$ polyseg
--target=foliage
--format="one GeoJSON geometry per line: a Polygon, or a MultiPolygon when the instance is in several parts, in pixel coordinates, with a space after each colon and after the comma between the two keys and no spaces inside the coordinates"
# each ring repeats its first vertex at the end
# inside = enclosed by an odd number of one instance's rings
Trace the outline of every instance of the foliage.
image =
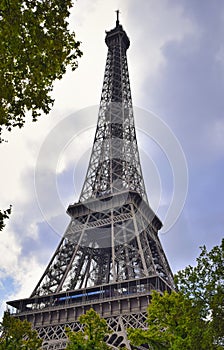
{"type": "Polygon", "coordinates": [[[93,309],[89,309],[85,314],[80,316],[79,320],[80,324],[84,325],[83,331],[73,332],[68,328],[65,330],[69,340],[67,345],[66,350],[105,350],[110,349],[104,341],[105,336],[110,333],[109,332],[106,321],[99,316],[93,309]]]}
{"type": "Polygon", "coordinates": [[[2,231],[5,225],[4,220],[9,218],[9,216],[11,213],[11,206],[7,209],[2,211],[1,209],[0,212],[0,231],[2,231]]]}
{"type": "Polygon", "coordinates": [[[215,246],[208,252],[205,246],[201,247],[201,252],[197,260],[197,265],[194,267],[188,266],[183,270],[178,272],[174,279],[179,290],[191,299],[193,303],[198,309],[202,318],[209,320],[210,327],[216,344],[224,345],[224,238],[219,246],[215,246]]]}
{"type": "Polygon", "coordinates": [[[137,346],[144,344],[150,345],[152,349],[159,350],[165,349],[174,350],[196,350],[194,349],[207,350],[214,349],[212,339],[207,322],[201,319],[198,310],[193,304],[191,300],[180,293],[172,292],[170,294],[166,292],[162,295],[154,290],[152,296],[152,300],[148,307],[148,315],[147,319],[148,325],[148,330],[138,329],[128,329],[128,336],[131,343],[137,346]]]}
{"type": "Polygon", "coordinates": [[[75,40],[75,33],[69,31],[67,19],[69,15],[69,11],[72,6],[72,0],[0,0],[0,79],[1,83],[0,90],[0,138],[3,126],[9,131],[16,126],[22,127],[25,122],[25,112],[31,111],[33,121],[36,121],[41,112],[48,113],[54,101],[50,96],[53,86],[53,82],[57,79],[61,79],[69,64],[74,71],[77,67],[77,58],[81,56],[80,46],[80,42],[75,40]]]}
{"type": "Polygon", "coordinates": [[[209,253],[204,245],[201,249],[201,253],[197,260],[196,267],[188,266],[183,270],[178,272],[175,278],[175,282],[178,288],[178,292],[173,292],[169,295],[166,291],[163,296],[154,291],[152,296],[152,300],[148,308],[148,326],[147,330],[137,329],[128,329],[128,335],[131,343],[137,346],[144,344],[148,344],[151,349],[158,350],[166,349],[173,350],[190,350],[201,349],[212,350],[224,348],[224,249],[224,239],[220,246],[215,246],[209,253]]]}
{"type": "Polygon", "coordinates": [[[0,325],[0,330],[1,334],[0,341],[0,350],[22,350],[20,349],[29,350],[36,350],[41,349],[42,340],[38,336],[37,332],[31,328],[31,324],[27,321],[22,321],[16,318],[11,316],[8,312],[6,312],[0,325]]]}

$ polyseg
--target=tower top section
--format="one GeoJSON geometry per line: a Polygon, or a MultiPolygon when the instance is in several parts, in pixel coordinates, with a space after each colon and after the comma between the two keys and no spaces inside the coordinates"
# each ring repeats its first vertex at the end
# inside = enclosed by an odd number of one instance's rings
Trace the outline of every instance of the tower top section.
{"type": "Polygon", "coordinates": [[[113,49],[114,46],[121,45],[125,50],[125,51],[129,48],[130,44],[130,41],[127,35],[119,21],[119,10],[116,11],[117,14],[116,27],[113,29],[109,31],[106,31],[106,36],[105,41],[109,49],[113,49]]]}
{"type": "Polygon", "coordinates": [[[135,128],[130,85],[126,52],[130,44],[129,38],[119,22],[119,11],[117,11],[117,18],[115,28],[107,32],[105,40],[108,50],[100,106],[96,132],[88,169],[80,197],[80,202],[84,202],[88,200],[93,200],[109,196],[123,192],[133,191],[138,193],[146,203],[147,199],[141,168],[137,143],[135,128]]]}

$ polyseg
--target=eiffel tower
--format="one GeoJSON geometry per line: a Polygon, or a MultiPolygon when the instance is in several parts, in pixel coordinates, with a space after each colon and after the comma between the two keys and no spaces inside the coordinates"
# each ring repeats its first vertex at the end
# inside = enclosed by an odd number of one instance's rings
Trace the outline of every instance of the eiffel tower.
{"type": "MultiPolygon", "coordinates": [[[[166,290],[171,291],[174,287],[172,273],[158,237],[158,231],[163,225],[149,205],[143,179],[136,137],[126,52],[130,44],[129,38],[119,22],[119,10],[115,28],[107,32],[105,41],[108,51],[96,132],[87,173],[79,200],[68,207],[67,212],[72,219],[61,241],[44,273],[30,297],[26,299],[11,301],[6,303],[16,309],[15,316],[30,321],[43,340],[43,350],[66,349],[65,325],[75,331],[80,330],[81,326],[78,321],[79,316],[92,307],[106,320],[112,332],[107,338],[107,343],[114,349],[122,348],[133,349],[127,340],[126,331],[128,327],[141,328],[145,327],[146,309],[150,302],[152,289],[162,293],[166,290]]],[[[137,349],[147,349],[143,345],[137,349]]]]}

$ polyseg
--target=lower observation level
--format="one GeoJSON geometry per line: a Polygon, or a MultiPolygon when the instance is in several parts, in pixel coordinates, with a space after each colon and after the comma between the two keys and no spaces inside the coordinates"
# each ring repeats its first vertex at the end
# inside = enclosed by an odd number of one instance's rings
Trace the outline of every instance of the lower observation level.
{"type": "MultiPolygon", "coordinates": [[[[126,329],[130,327],[136,328],[145,327],[146,309],[151,299],[151,294],[152,290],[156,290],[162,293],[166,290],[170,292],[170,288],[165,280],[158,276],[151,276],[153,277],[116,283],[105,286],[105,285],[74,291],[70,291],[49,295],[17,300],[8,302],[8,304],[15,309],[14,315],[19,314],[20,319],[25,319],[31,322],[43,340],[43,350],[60,350],[65,349],[66,343],[65,327],[67,326],[76,331],[80,330],[81,326],[78,322],[79,316],[86,312],[91,306],[102,317],[106,319],[109,327],[113,333],[108,337],[107,342],[113,350],[122,347],[131,348],[126,336],[126,329]]],[[[145,349],[143,346],[138,349],[145,349]]]]}

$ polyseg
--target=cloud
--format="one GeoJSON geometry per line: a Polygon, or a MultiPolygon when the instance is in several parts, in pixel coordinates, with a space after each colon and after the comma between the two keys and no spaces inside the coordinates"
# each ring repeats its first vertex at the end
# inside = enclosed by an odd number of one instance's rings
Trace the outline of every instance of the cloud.
{"type": "Polygon", "coordinates": [[[0,260],[1,272],[0,270],[1,277],[5,277],[6,275],[7,274],[16,276],[15,275],[15,269],[17,268],[18,264],[18,255],[19,257],[21,251],[21,247],[17,240],[12,232],[8,231],[9,232],[0,235],[0,241],[1,249],[0,260]],[[7,234],[7,237],[4,236],[7,234]]]}
{"type": "Polygon", "coordinates": [[[224,151],[224,136],[223,138],[224,132],[224,120],[220,118],[220,119],[217,118],[212,124],[207,127],[207,138],[210,142],[209,143],[211,146],[212,151],[213,149],[214,156],[223,157],[224,151]]]}
{"type": "Polygon", "coordinates": [[[140,107],[145,107],[145,98],[149,101],[151,100],[151,92],[153,88],[153,84],[147,84],[147,90],[144,86],[145,82],[159,78],[161,74],[161,69],[166,63],[166,58],[162,49],[169,42],[181,42],[185,37],[195,33],[196,29],[191,20],[184,15],[181,3],[174,5],[168,0],[161,2],[157,1],[145,1],[141,3],[141,6],[137,6],[134,1],[130,1],[128,8],[127,27],[130,28],[129,32],[131,39],[131,45],[129,54],[131,69],[131,75],[132,89],[134,100],[140,107]]]}

